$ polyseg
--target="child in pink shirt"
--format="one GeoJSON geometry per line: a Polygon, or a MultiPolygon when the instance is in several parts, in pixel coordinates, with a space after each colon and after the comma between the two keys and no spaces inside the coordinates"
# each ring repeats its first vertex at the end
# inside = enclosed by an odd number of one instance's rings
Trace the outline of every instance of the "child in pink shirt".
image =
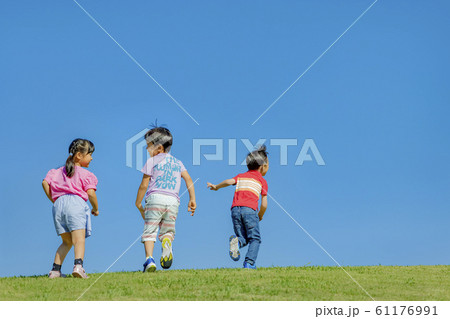
{"type": "Polygon", "coordinates": [[[61,272],[61,266],[67,254],[73,245],[75,252],[75,260],[72,276],[80,278],[87,278],[83,265],[85,246],[85,238],[91,236],[91,228],[90,213],[96,216],[99,214],[96,193],[95,193],[98,181],[95,175],[86,169],[92,160],[92,154],[95,149],[94,145],[91,141],[82,139],[76,139],[69,145],[69,157],[67,158],[65,166],[55,169],[49,171],[42,183],[45,192],[50,201],[54,202],[53,209],[53,218],[56,231],[59,236],[61,236],[62,243],[57,250],[54,261],[53,267],[49,274],[49,278],[53,278],[62,277],[61,272]],[[86,203],[88,199],[92,206],[92,211],[86,203]]]}

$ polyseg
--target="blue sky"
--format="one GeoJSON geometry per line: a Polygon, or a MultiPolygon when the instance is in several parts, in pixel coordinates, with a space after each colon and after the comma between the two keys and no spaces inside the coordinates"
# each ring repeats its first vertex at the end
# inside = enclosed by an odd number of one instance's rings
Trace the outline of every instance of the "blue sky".
{"type": "MultiPolygon", "coordinates": [[[[246,170],[244,166],[227,165],[228,147],[223,161],[202,161],[200,166],[193,165],[193,139],[237,139],[237,163],[248,153],[239,139],[298,139],[300,145],[289,147],[288,165],[280,165],[280,147],[269,146],[271,166],[266,177],[271,195],[342,265],[429,265],[450,263],[449,241],[450,174],[449,79],[450,75],[447,14],[450,4],[436,0],[431,7],[427,1],[378,1],[255,125],[251,124],[373,1],[263,1],[248,3],[237,1],[78,1],[198,122],[197,126],[72,0],[62,1],[17,1],[0,3],[0,31],[2,40],[0,83],[2,166],[0,242],[0,276],[45,274],[49,271],[60,240],[56,235],[51,216],[51,205],[42,190],[41,182],[48,170],[64,164],[69,143],[76,137],[89,138],[97,147],[89,169],[97,175],[100,216],[93,219],[93,236],[86,241],[86,272],[103,272],[139,235],[144,226],[134,202],[141,175],[135,168],[126,167],[125,142],[156,120],[167,125],[174,135],[173,155],[182,160],[196,184],[198,210],[193,218],[187,212],[187,196],[182,197],[174,247],[174,269],[192,268],[241,267],[229,259],[227,242],[232,229],[229,209],[233,194],[232,187],[211,193],[206,187],[206,181],[217,183],[246,170]],[[304,139],[313,139],[327,165],[319,167],[315,161],[294,165],[304,139]]],[[[257,266],[335,265],[333,261],[296,225],[272,199],[261,226],[262,240],[257,266]]],[[[144,259],[144,248],[138,241],[109,271],[140,270],[144,259]]],[[[71,272],[73,250],[63,266],[63,272],[71,272]]],[[[155,256],[161,254],[158,244],[155,256]]]]}

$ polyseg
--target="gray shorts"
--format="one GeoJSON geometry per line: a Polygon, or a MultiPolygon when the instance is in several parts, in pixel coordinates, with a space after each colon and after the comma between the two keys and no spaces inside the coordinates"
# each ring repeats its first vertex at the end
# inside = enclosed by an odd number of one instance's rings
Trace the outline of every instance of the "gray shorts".
{"type": "Polygon", "coordinates": [[[86,237],[89,237],[91,233],[90,209],[86,202],[78,195],[62,195],[54,202],[53,209],[53,218],[56,232],[59,235],[81,229],[86,229],[86,237]]]}

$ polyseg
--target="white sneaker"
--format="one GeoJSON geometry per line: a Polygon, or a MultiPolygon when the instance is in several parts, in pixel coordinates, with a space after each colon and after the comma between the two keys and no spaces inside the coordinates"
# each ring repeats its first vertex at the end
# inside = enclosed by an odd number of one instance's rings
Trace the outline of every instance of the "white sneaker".
{"type": "Polygon", "coordinates": [[[237,261],[240,259],[239,245],[239,241],[237,236],[233,235],[229,238],[230,249],[229,250],[229,254],[232,260],[237,261]]]}
{"type": "Polygon", "coordinates": [[[89,278],[86,273],[82,265],[76,264],[78,265],[74,265],[72,276],[76,278],[81,278],[85,279],[89,278]]]}

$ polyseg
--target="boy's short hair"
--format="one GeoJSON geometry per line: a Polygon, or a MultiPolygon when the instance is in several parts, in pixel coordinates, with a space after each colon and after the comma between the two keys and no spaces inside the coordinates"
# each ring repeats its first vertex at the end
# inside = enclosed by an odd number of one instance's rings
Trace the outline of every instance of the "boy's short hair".
{"type": "Polygon", "coordinates": [[[254,151],[250,152],[247,156],[246,160],[247,168],[250,170],[255,170],[257,169],[264,164],[267,163],[268,153],[266,150],[266,147],[264,144],[254,151]]]}
{"type": "Polygon", "coordinates": [[[161,145],[163,146],[165,152],[169,152],[173,142],[173,138],[171,133],[167,128],[161,127],[154,127],[148,131],[145,135],[145,138],[147,143],[151,143],[156,146],[161,145]]]}

